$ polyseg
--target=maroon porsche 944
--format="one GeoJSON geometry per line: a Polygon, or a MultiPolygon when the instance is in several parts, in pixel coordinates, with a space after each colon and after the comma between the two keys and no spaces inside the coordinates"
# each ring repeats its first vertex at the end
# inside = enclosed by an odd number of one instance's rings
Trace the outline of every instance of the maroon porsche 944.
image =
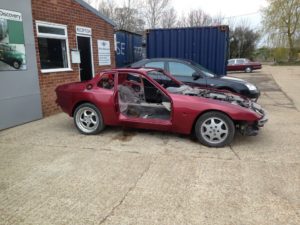
{"type": "Polygon", "coordinates": [[[268,119],[265,111],[261,106],[247,98],[230,92],[210,89],[193,88],[177,80],[165,71],[159,69],[147,68],[134,69],[127,68],[123,69],[114,69],[102,71],[91,80],[89,81],[65,84],[61,85],[56,88],[57,99],[56,102],[68,115],[74,118],[75,125],[81,133],[89,135],[100,133],[107,126],[126,126],[141,129],[147,129],[185,134],[194,134],[201,144],[211,147],[222,147],[228,145],[232,142],[236,131],[240,132],[244,135],[256,135],[260,127],[264,126],[268,119]]]}

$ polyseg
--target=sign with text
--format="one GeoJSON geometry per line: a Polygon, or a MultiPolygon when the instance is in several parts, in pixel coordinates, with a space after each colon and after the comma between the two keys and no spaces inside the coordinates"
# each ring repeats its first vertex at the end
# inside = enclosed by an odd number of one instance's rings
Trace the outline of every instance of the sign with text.
{"type": "Polygon", "coordinates": [[[81,63],[80,54],[81,53],[77,50],[71,50],[71,55],[72,63],[79,63],[77,64],[81,63]]]}
{"type": "Polygon", "coordinates": [[[18,21],[22,22],[22,14],[18,12],[6,10],[4,9],[0,9],[0,18],[3,19],[9,20],[18,21]]]}
{"type": "Polygon", "coordinates": [[[6,10],[4,9],[0,9],[0,71],[13,70],[27,70],[26,64],[25,49],[24,32],[23,27],[22,14],[18,12],[6,10]]]}
{"type": "Polygon", "coordinates": [[[91,28],[87,27],[80,26],[76,26],[76,33],[78,34],[82,34],[91,36],[92,35],[92,31],[91,28]]]}
{"type": "Polygon", "coordinates": [[[107,65],[111,65],[111,59],[110,46],[110,42],[105,40],[99,40],[97,41],[98,45],[98,51],[99,65],[102,66],[107,65]]]}

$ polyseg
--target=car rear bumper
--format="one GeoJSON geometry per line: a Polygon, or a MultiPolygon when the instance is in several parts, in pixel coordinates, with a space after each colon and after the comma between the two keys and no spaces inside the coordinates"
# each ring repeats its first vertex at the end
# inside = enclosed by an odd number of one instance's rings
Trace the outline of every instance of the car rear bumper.
{"type": "Polygon", "coordinates": [[[262,67],[262,65],[255,65],[253,66],[252,67],[253,70],[261,69],[262,67]]]}

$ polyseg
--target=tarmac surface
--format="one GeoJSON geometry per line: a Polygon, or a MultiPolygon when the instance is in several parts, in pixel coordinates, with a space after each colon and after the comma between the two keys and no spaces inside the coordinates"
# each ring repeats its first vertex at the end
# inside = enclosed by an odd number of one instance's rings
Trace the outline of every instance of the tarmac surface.
{"type": "Polygon", "coordinates": [[[85,136],[78,133],[73,124],[73,120],[63,113],[0,132],[0,224],[49,224],[53,225],[72,224],[81,225],[98,224],[114,224],[118,225],[135,224],[163,225],[184,224],[227,224],[248,225],[281,224],[300,225],[300,67],[282,67],[264,66],[263,70],[249,74],[241,73],[229,75],[243,78],[257,84],[263,93],[258,101],[269,113],[269,121],[256,137],[236,136],[231,146],[219,149],[209,148],[201,145],[187,136],[157,132],[109,127],[97,136],[85,136]]]}

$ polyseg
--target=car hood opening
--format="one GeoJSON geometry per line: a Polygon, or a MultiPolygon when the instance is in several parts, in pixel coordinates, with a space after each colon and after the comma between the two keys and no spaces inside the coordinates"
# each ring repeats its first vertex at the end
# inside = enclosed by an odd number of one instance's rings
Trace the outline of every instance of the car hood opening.
{"type": "Polygon", "coordinates": [[[215,100],[224,101],[232,104],[251,109],[253,109],[254,105],[254,102],[249,99],[239,95],[230,92],[226,92],[218,90],[210,89],[202,89],[197,87],[193,88],[187,85],[182,85],[179,87],[168,87],[167,89],[170,93],[187,95],[192,96],[197,96],[215,100]]]}

